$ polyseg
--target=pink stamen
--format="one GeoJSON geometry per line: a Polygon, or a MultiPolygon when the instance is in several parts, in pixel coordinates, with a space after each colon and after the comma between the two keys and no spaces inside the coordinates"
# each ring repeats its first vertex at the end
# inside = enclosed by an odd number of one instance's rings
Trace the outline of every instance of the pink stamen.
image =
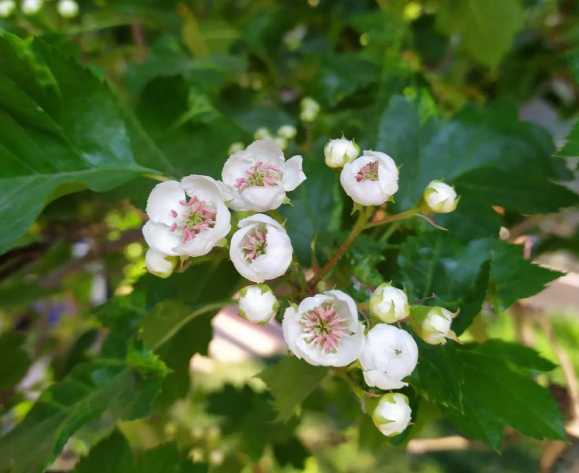
{"type": "Polygon", "coordinates": [[[377,181],[379,177],[378,172],[378,161],[374,161],[368,163],[361,168],[356,175],[356,182],[369,181],[377,181]]]}
{"type": "Polygon", "coordinates": [[[241,247],[244,257],[248,262],[252,262],[259,256],[265,254],[267,246],[267,229],[265,225],[258,225],[249,231],[243,238],[241,243],[241,247]]]}
{"type": "Polygon", "coordinates": [[[182,200],[178,202],[184,208],[180,218],[177,211],[173,210],[170,211],[171,215],[175,220],[170,227],[171,232],[181,232],[182,236],[182,244],[185,244],[194,239],[198,234],[215,226],[217,213],[212,207],[210,203],[201,200],[194,196],[187,200],[182,200]]]}
{"type": "Polygon", "coordinates": [[[247,170],[245,177],[241,177],[236,180],[235,185],[237,190],[241,191],[249,187],[269,187],[278,185],[281,181],[282,177],[281,171],[275,166],[269,163],[265,163],[260,160],[247,170]]]}
{"type": "Polygon", "coordinates": [[[305,313],[302,317],[300,323],[303,329],[305,337],[305,341],[319,347],[326,353],[332,353],[336,352],[342,339],[349,333],[348,328],[348,322],[340,316],[336,310],[334,305],[330,303],[325,303],[312,310],[305,313]]]}

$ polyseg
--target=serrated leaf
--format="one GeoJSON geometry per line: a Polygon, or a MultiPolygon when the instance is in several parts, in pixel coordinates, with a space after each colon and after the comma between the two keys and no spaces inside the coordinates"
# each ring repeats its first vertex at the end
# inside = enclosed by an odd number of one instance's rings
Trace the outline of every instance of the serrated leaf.
{"type": "Polygon", "coordinates": [[[278,419],[282,421],[288,421],[295,413],[296,409],[311,393],[318,385],[327,374],[327,368],[314,366],[308,364],[296,358],[290,357],[286,357],[277,363],[271,366],[258,375],[265,382],[272,394],[274,401],[274,405],[278,413],[278,419]]]}
{"type": "Polygon", "coordinates": [[[62,195],[85,188],[95,191],[106,191],[148,171],[137,163],[133,154],[130,139],[131,131],[122,111],[107,88],[87,70],[39,38],[25,41],[5,32],[0,32],[0,158],[3,164],[0,176],[0,217],[5,224],[0,239],[0,253],[5,252],[27,229],[48,202],[62,195]]]}
{"type": "Polygon", "coordinates": [[[422,396],[439,406],[442,410],[461,431],[470,436],[483,441],[497,450],[500,446],[504,429],[509,426],[529,436],[540,439],[564,439],[565,435],[562,418],[557,405],[548,390],[537,384],[529,375],[530,370],[543,371],[552,369],[552,365],[538,356],[531,355],[528,350],[522,351],[519,346],[503,342],[492,341],[479,345],[475,344],[460,346],[452,342],[440,348],[420,343],[420,360],[412,379],[412,384],[422,396]],[[525,369],[521,370],[520,363],[525,369]]]}
{"type": "Polygon", "coordinates": [[[509,244],[498,240],[493,247],[490,277],[497,296],[505,307],[509,307],[517,300],[531,296],[543,290],[547,284],[560,277],[563,273],[545,268],[524,258],[522,246],[509,244]]]}

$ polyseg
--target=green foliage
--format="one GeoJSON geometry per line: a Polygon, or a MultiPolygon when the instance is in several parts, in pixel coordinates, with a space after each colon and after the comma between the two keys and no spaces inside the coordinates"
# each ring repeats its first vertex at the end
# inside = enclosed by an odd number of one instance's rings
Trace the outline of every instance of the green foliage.
{"type": "Polygon", "coordinates": [[[482,344],[461,346],[451,343],[443,347],[420,346],[421,360],[413,377],[413,384],[424,397],[437,405],[463,433],[487,443],[495,449],[500,447],[505,427],[510,426],[527,435],[541,439],[563,439],[565,436],[558,407],[547,390],[530,378],[528,370],[549,371],[554,367],[529,349],[499,341],[493,341],[482,344]]]}
{"type": "Polygon", "coordinates": [[[6,360],[10,360],[10,363],[4,363],[0,368],[0,389],[7,389],[19,382],[26,373],[30,365],[30,359],[23,346],[24,338],[14,333],[8,333],[0,336],[0,358],[6,360]]]}

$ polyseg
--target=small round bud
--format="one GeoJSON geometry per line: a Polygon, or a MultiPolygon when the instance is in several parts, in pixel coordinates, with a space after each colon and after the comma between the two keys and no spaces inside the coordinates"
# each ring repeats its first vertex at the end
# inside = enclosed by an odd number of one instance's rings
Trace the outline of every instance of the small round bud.
{"type": "Polygon", "coordinates": [[[254,134],[254,138],[257,140],[264,139],[272,139],[272,135],[268,128],[262,127],[261,127],[256,130],[254,134]]]}
{"type": "Polygon", "coordinates": [[[0,18],[6,18],[10,16],[14,11],[16,7],[16,4],[14,0],[1,0],[0,3],[0,18]]]}
{"type": "Polygon", "coordinates": [[[297,134],[297,129],[292,125],[283,125],[278,129],[277,134],[280,137],[289,140],[293,139],[297,134]]]}
{"type": "Polygon", "coordinates": [[[43,0],[24,0],[22,3],[21,7],[22,11],[25,15],[33,15],[39,12],[41,9],[43,5],[43,0]]]}
{"type": "Polygon", "coordinates": [[[228,154],[230,155],[243,150],[245,147],[243,143],[241,142],[235,142],[231,144],[228,149],[228,154]]]}
{"type": "Polygon", "coordinates": [[[259,284],[245,287],[240,292],[239,306],[240,314],[249,321],[262,324],[269,322],[276,314],[279,308],[279,302],[268,285],[264,284],[259,284]]]}
{"type": "Polygon", "coordinates": [[[300,103],[300,109],[301,107],[300,115],[300,119],[304,122],[309,123],[314,122],[318,115],[320,110],[320,104],[311,97],[304,97],[300,103]]]}
{"type": "Polygon", "coordinates": [[[177,262],[177,258],[165,254],[150,248],[149,248],[145,256],[145,261],[147,269],[150,273],[162,278],[168,278],[173,272],[177,262]]]}
{"type": "Polygon", "coordinates": [[[64,18],[73,18],[77,16],[79,12],[79,7],[78,3],[74,0],[59,0],[57,7],[58,13],[64,18]]]}
{"type": "Polygon", "coordinates": [[[398,393],[390,393],[381,397],[372,415],[373,422],[383,435],[390,437],[395,436],[403,432],[410,424],[412,411],[411,410],[408,399],[404,394],[398,393]]]}
{"type": "Polygon", "coordinates": [[[388,283],[383,283],[375,290],[370,298],[369,304],[370,314],[387,323],[394,323],[409,316],[409,308],[408,299],[404,291],[395,287],[388,283]]]}
{"type": "Polygon", "coordinates": [[[357,158],[360,153],[360,148],[355,142],[344,138],[330,140],[324,148],[325,164],[331,168],[340,168],[349,162],[357,158]]]}
{"type": "Polygon", "coordinates": [[[423,316],[418,318],[420,324],[417,331],[418,333],[425,342],[434,345],[445,344],[447,339],[456,339],[456,335],[451,329],[452,319],[457,315],[444,308],[440,307],[434,307],[429,310],[423,316]]]}
{"type": "Polygon", "coordinates": [[[426,204],[430,210],[436,213],[449,213],[454,211],[458,204],[458,197],[456,192],[453,187],[441,181],[433,180],[426,188],[423,195],[426,204]]]}

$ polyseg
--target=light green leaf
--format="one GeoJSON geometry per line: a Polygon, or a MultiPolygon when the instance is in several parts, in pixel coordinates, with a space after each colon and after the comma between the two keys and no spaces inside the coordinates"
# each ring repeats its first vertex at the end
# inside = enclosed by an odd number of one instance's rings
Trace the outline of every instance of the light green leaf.
{"type": "Polygon", "coordinates": [[[327,368],[312,366],[296,358],[287,357],[264,371],[258,375],[266,384],[272,393],[274,400],[274,405],[278,413],[278,419],[282,421],[287,421],[293,416],[297,407],[305,400],[324,378],[327,373],[327,368]]]}

